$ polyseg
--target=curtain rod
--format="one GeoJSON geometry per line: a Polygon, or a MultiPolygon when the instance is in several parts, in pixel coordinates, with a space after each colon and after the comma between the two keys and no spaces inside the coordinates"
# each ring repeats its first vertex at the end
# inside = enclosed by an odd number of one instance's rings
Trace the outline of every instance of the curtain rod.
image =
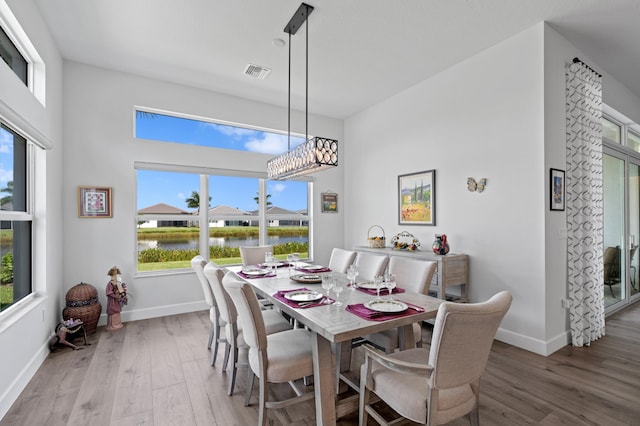
{"type": "Polygon", "coordinates": [[[603,76],[577,57],[574,57],[573,62],[574,63],[580,63],[583,65],[598,76],[600,78],[603,76]]]}

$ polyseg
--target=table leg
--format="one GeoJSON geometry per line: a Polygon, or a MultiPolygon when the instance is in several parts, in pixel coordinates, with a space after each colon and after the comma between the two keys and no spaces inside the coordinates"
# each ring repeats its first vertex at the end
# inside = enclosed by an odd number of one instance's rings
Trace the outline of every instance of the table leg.
{"type": "Polygon", "coordinates": [[[316,424],[319,426],[336,425],[335,390],[334,378],[335,372],[332,367],[332,355],[330,342],[316,333],[313,333],[313,339],[312,343],[313,349],[314,384],[316,412],[316,424]]]}
{"type": "Polygon", "coordinates": [[[351,365],[351,360],[352,344],[351,340],[348,340],[344,342],[339,342],[335,344],[336,370],[336,393],[339,394],[346,391],[348,388],[347,384],[341,380],[341,373],[350,371],[351,365]]]}
{"type": "Polygon", "coordinates": [[[412,348],[415,348],[415,341],[414,337],[412,324],[398,327],[398,338],[399,342],[398,342],[400,350],[404,350],[412,348]]]}

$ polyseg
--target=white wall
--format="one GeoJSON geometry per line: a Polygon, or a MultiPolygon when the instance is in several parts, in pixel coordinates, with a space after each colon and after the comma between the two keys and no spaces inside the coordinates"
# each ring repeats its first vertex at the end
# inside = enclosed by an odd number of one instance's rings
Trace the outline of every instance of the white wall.
{"type": "Polygon", "coordinates": [[[39,156],[36,171],[39,191],[36,198],[34,232],[37,237],[34,249],[34,285],[37,297],[13,313],[5,312],[0,323],[0,384],[0,418],[4,415],[49,352],[47,342],[61,316],[62,306],[60,295],[63,291],[62,259],[63,253],[62,205],[61,200],[63,139],[62,134],[62,61],[58,51],[51,41],[50,36],[32,1],[8,0],[7,4],[36,49],[46,65],[46,108],[42,105],[4,63],[0,61],[0,100],[7,105],[23,120],[29,123],[35,131],[53,144],[53,148],[39,156]]]}
{"type": "MultiPolygon", "coordinates": [[[[202,291],[194,273],[145,276],[137,276],[135,272],[136,236],[136,192],[134,162],[138,161],[266,172],[268,155],[176,144],[137,140],[133,138],[134,105],[286,131],[287,113],[284,109],[169,83],[65,61],[64,124],[65,141],[64,202],[65,251],[64,274],[69,287],[83,281],[97,286],[102,305],[106,306],[105,287],[108,280],[107,272],[112,265],[119,265],[131,296],[129,304],[123,311],[123,320],[139,319],[205,308],[202,291]],[[113,219],[78,219],[77,214],[77,188],[80,184],[113,187],[113,219]]],[[[331,228],[337,232],[315,232],[314,247],[319,261],[327,262],[331,246],[343,246],[343,214],[320,214],[319,193],[330,189],[342,193],[343,167],[316,175],[313,211],[316,231],[331,228]]],[[[343,140],[342,121],[310,116],[309,121],[311,133],[343,140]]],[[[292,117],[292,132],[304,132],[304,115],[299,112],[292,117]]],[[[100,324],[105,324],[107,314],[103,314],[100,324]]]]}
{"type": "Polygon", "coordinates": [[[546,340],[544,314],[545,304],[544,213],[546,209],[544,179],[543,52],[542,25],[540,24],[477,55],[347,120],[345,126],[349,167],[346,172],[347,212],[346,216],[347,246],[366,245],[367,228],[374,224],[382,226],[388,238],[402,231],[409,231],[421,241],[423,250],[429,250],[435,233],[445,233],[449,238],[452,252],[469,254],[470,301],[484,301],[499,290],[510,290],[515,299],[498,335],[500,339],[539,353],[544,353],[546,340]],[[398,226],[397,175],[430,169],[436,169],[436,227],[398,226]],[[466,187],[466,177],[487,178],[487,187],[483,193],[470,193],[466,187]]]}

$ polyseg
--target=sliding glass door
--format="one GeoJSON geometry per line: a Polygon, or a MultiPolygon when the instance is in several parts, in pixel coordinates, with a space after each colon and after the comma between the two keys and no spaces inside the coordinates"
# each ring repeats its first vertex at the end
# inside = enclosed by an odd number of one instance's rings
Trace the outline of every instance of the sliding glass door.
{"type": "Polygon", "coordinates": [[[604,273],[603,279],[605,306],[608,313],[626,305],[638,295],[640,258],[638,248],[640,241],[640,160],[622,152],[605,147],[603,151],[603,197],[604,219],[604,255],[603,259],[604,273]]]}

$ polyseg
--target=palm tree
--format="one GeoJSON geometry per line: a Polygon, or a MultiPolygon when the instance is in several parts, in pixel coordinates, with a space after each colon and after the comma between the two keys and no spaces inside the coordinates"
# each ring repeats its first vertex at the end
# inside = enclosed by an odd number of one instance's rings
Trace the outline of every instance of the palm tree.
{"type": "MultiPolygon", "coordinates": [[[[271,196],[271,194],[267,194],[265,198],[266,198],[266,207],[271,206],[272,204],[269,200],[269,199],[271,196]]],[[[259,193],[256,194],[258,194],[254,199],[258,205],[259,203],[259,193]]]]}
{"type": "MultiPolygon", "coordinates": [[[[189,208],[197,208],[197,211],[199,214],[200,210],[200,197],[198,192],[196,191],[192,191],[191,195],[192,196],[184,200],[186,201],[188,209],[189,208]]],[[[209,204],[208,202],[207,207],[210,207],[211,196],[209,196],[208,198],[209,204]]]]}
{"type": "Polygon", "coordinates": [[[8,183],[7,181],[7,187],[0,189],[1,194],[2,193],[6,193],[10,194],[1,198],[0,199],[0,205],[4,205],[12,203],[12,198],[14,187],[14,183],[13,181],[9,181],[8,183]]]}

